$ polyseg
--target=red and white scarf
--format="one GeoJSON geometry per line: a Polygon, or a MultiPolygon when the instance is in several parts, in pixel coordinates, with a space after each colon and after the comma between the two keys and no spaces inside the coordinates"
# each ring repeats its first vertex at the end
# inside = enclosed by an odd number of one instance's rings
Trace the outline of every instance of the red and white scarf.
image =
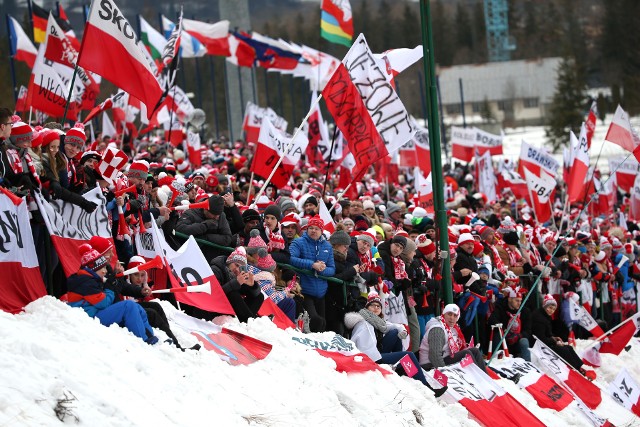
{"type": "Polygon", "coordinates": [[[366,269],[362,270],[363,272],[370,271],[372,267],[372,263],[370,253],[370,251],[368,251],[364,254],[363,254],[359,251],[357,251],[359,258],[361,266],[364,266],[365,268],[366,269]]]}
{"type": "Polygon", "coordinates": [[[497,270],[503,274],[506,274],[507,270],[507,268],[501,258],[497,249],[494,245],[488,245],[491,250],[493,254],[493,261],[495,266],[497,270]]]}
{"type": "MultiPolygon", "coordinates": [[[[23,163],[18,150],[12,148],[8,148],[6,152],[11,159],[11,165],[12,169],[15,174],[20,174],[24,172],[24,168],[23,163]]],[[[24,155],[29,171],[34,178],[40,187],[40,180],[35,168],[32,158],[29,153],[25,150],[24,155]]]]}
{"type": "Polygon", "coordinates": [[[398,257],[391,257],[394,269],[394,275],[395,279],[408,279],[408,275],[405,268],[405,263],[398,257]]]}
{"type": "Polygon", "coordinates": [[[445,320],[442,314],[439,319],[443,326],[447,335],[447,340],[450,351],[452,357],[458,352],[466,348],[467,346],[464,336],[458,324],[454,325],[454,327],[450,328],[445,320]],[[452,329],[455,329],[457,336],[454,336],[452,329]]]}

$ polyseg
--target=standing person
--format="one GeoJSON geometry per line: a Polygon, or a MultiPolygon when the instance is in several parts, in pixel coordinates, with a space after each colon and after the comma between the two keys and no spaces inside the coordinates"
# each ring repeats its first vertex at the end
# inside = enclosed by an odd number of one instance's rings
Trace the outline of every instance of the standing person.
{"type": "Polygon", "coordinates": [[[115,296],[120,291],[111,285],[118,285],[118,282],[109,282],[102,284],[107,273],[106,266],[109,261],[89,244],[84,244],[79,247],[81,269],[68,278],[67,285],[69,290],[65,297],[70,306],[82,308],[91,317],[97,317],[105,327],[115,323],[125,327],[135,335],[150,344],[156,344],[158,340],[149,324],[145,310],[135,302],[130,300],[115,302],[115,296]]]}
{"type": "Polygon", "coordinates": [[[427,322],[435,316],[439,298],[441,276],[435,270],[435,264],[436,248],[435,243],[428,238],[426,234],[421,234],[416,238],[417,252],[412,264],[416,272],[416,276],[412,283],[413,287],[414,297],[416,305],[415,308],[420,329],[420,342],[424,338],[427,322]]]}
{"type": "Polygon", "coordinates": [[[478,367],[486,372],[486,367],[482,354],[479,349],[472,347],[468,347],[463,334],[457,323],[460,316],[460,308],[454,304],[449,304],[445,306],[441,316],[433,318],[427,323],[426,332],[420,347],[420,364],[423,366],[438,368],[448,365],[454,364],[460,361],[469,354],[478,367]]]}
{"type": "Polygon", "coordinates": [[[322,332],[326,329],[325,308],[325,297],[328,286],[325,277],[332,277],[335,273],[335,266],[332,247],[323,235],[324,221],[317,215],[309,219],[307,230],[301,237],[294,240],[290,246],[291,264],[295,267],[313,271],[313,275],[302,273],[300,277],[302,292],[304,299],[304,306],[310,317],[310,327],[312,332],[322,332]]]}
{"type": "MultiPolygon", "coordinates": [[[[379,295],[375,292],[370,292],[365,307],[357,312],[350,312],[345,315],[345,324],[348,329],[352,329],[351,338],[357,348],[379,364],[395,364],[407,355],[418,369],[414,377],[432,390],[422,370],[419,366],[415,354],[408,351],[402,351],[402,344],[401,340],[407,336],[407,332],[402,325],[395,324],[385,321],[382,314],[382,304],[379,295]]],[[[435,390],[436,398],[446,391],[446,387],[435,390]]]]}
{"type": "MultiPolygon", "coordinates": [[[[327,323],[326,328],[339,334],[345,336],[343,319],[347,305],[358,298],[360,292],[358,288],[347,286],[346,293],[343,293],[343,285],[336,283],[329,283],[326,298],[326,319],[327,323]],[[345,297],[347,301],[345,305],[345,297]]],[[[330,236],[329,241],[332,246],[336,272],[334,277],[346,281],[353,281],[360,270],[359,260],[356,254],[348,247],[351,243],[351,238],[345,230],[338,229],[330,236]]]]}

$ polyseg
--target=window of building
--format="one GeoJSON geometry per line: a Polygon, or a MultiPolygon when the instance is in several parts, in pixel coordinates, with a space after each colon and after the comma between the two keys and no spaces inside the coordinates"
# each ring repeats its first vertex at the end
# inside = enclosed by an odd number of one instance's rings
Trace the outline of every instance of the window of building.
{"type": "Polygon", "coordinates": [[[500,100],[497,102],[498,110],[501,111],[509,111],[513,110],[513,102],[510,100],[500,100]]]}
{"type": "Polygon", "coordinates": [[[479,102],[473,102],[472,105],[472,112],[475,113],[479,113],[482,111],[483,103],[479,102]]]}
{"type": "Polygon", "coordinates": [[[539,99],[537,98],[525,98],[523,102],[524,104],[524,108],[538,108],[539,104],[539,99]]]}
{"type": "Polygon", "coordinates": [[[450,104],[445,107],[447,114],[450,115],[461,114],[461,111],[460,104],[450,104]]]}

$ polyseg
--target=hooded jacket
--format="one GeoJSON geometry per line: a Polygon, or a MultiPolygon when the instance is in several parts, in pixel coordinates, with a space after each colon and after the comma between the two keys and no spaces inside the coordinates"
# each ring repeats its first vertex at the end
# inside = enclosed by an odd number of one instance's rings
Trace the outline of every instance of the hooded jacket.
{"type": "Polygon", "coordinates": [[[328,285],[325,277],[333,277],[335,273],[335,265],[333,253],[333,249],[329,242],[322,236],[316,241],[310,238],[305,231],[302,236],[294,240],[291,244],[289,249],[291,256],[290,261],[293,266],[299,268],[314,271],[313,275],[307,274],[300,274],[300,280],[303,294],[318,298],[323,298],[326,294],[328,285]],[[323,261],[327,267],[323,272],[318,272],[312,269],[312,264],[317,261],[323,261]]]}

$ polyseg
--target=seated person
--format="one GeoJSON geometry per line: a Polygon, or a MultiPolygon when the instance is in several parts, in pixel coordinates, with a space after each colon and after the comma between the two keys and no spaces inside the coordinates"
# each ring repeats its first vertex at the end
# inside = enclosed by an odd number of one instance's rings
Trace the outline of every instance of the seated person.
{"type": "MultiPolygon", "coordinates": [[[[364,309],[357,312],[350,312],[345,315],[345,324],[348,329],[352,329],[351,338],[357,348],[377,363],[384,364],[396,364],[404,357],[408,355],[417,368],[419,365],[414,353],[407,351],[402,351],[402,339],[406,338],[408,333],[402,325],[391,323],[385,320],[382,313],[382,302],[377,292],[370,292],[364,309]]],[[[422,369],[418,368],[415,378],[420,381],[426,386],[433,390],[427,381],[422,369]]],[[[445,387],[434,390],[437,397],[446,391],[445,387]]]]}
{"type": "MultiPolygon", "coordinates": [[[[505,340],[510,354],[514,356],[519,357],[527,361],[531,361],[529,346],[531,331],[530,311],[525,306],[517,316],[516,315],[522,303],[522,297],[527,291],[519,287],[515,288],[510,287],[506,289],[506,297],[496,303],[494,310],[489,319],[489,325],[502,324],[502,330],[507,331],[508,324],[514,319],[513,324],[506,334],[505,340]]],[[[494,348],[491,350],[495,351],[500,342],[500,338],[494,338],[493,342],[494,348]]]]}
{"type": "Polygon", "coordinates": [[[91,317],[97,317],[103,325],[108,326],[114,323],[124,327],[149,344],[156,344],[158,340],[149,324],[146,312],[140,305],[133,301],[129,300],[114,303],[115,296],[120,290],[109,288],[119,283],[110,281],[103,285],[103,280],[107,272],[106,268],[107,260],[89,244],[84,244],[79,247],[81,268],[78,272],[71,275],[67,280],[68,292],[66,298],[67,302],[73,307],[80,307],[91,317]]]}
{"type": "Polygon", "coordinates": [[[467,344],[460,328],[457,324],[460,314],[460,308],[454,304],[449,304],[445,306],[441,316],[433,318],[427,322],[425,335],[420,346],[420,363],[424,369],[438,368],[444,366],[454,364],[460,361],[468,355],[470,355],[475,363],[484,371],[486,371],[485,365],[482,354],[479,349],[473,347],[469,348],[467,344]]]}

